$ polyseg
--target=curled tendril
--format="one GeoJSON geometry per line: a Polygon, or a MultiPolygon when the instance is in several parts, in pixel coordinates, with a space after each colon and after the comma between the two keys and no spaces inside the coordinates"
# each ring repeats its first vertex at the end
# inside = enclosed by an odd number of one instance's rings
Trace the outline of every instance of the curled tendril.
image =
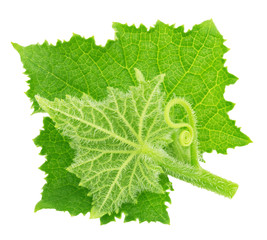
{"type": "Polygon", "coordinates": [[[188,128],[186,129],[181,131],[181,132],[179,136],[179,141],[182,146],[190,146],[192,143],[196,135],[194,131],[195,123],[195,121],[192,108],[188,102],[181,98],[175,98],[171,100],[170,100],[167,104],[164,111],[164,117],[167,124],[172,128],[178,128],[176,129],[183,128],[188,128]],[[170,109],[175,105],[180,105],[185,108],[189,118],[189,123],[174,123],[170,118],[170,109]]]}

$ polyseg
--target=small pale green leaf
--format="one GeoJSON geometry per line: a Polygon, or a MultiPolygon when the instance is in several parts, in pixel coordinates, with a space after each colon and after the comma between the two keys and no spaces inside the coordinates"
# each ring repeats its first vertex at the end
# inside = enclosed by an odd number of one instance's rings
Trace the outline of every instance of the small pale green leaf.
{"type": "Polygon", "coordinates": [[[87,95],[83,95],[81,100],[74,97],[67,96],[66,100],[61,100],[57,99],[53,102],[40,97],[36,97],[39,104],[51,117],[56,123],[56,127],[62,130],[64,135],[68,136],[72,139],[71,146],[77,150],[77,154],[72,165],[66,169],[75,174],[81,179],[80,185],[88,188],[93,197],[93,206],[91,216],[93,218],[100,217],[105,214],[119,211],[120,205],[127,202],[132,203],[136,203],[138,194],[143,191],[150,191],[156,193],[164,193],[162,187],[159,182],[158,175],[163,172],[160,166],[153,159],[153,152],[159,152],[164,155],[162,147],[171,142],[171,135],[173,131],[165,122],[162,110],[165,96],[160,89],[163,79],[163,75],[159,75],[149,82],[145,82],[140,72],[136,70],[137,79],[139,82],[139,87],[130,87],[130,92],[124,93],[114,88],[108,88],[109,96],[103,101],[97,102],[87,95]]]}
{"type": "MultiPolygon", "coordinates": [[[[35,211],[43,209],[55,209],[59,211],[67,211],[74,216],[81,213],[85,215],[87,213],[91,210],[92,197],[88,196],[88,189],[77,185],[80,180],[73,174],[67,171],[66,167],[70,166],[73,161],[76,152],[69,145],[69,139],[66,137],[61,135],[58,129],[55,128],[55,123],[49,118],[45,116],[43,129],[38,137],[34,139],[35,144],[42,148],[40,155],[45,155],[47,160],[40,168],[47,174],[46,181],[48,182],[43,186],[42,199],[36,204],[35,211]]],[[[166,224],[169,223],[169,218],[165,203],[170,201],[168,193],[158,194],[147,192],[143,192],[138,197],[137,204],[123,204],[123,212],[126,216],[125,221],[139,219],[140,223],[147,220],[154,221],[158,221],[166,224]],[[161,214],[155,214],[155,211],[161,214]],[[145,204],[145,209],[142,208],[145,204]]],[[[164,190],[172,190],[171,185],[166,175],[160,174],[160,183],[164,190]]],[[[100,218],[102,224],[106,224],[112,221],[115,221],[115,217],[119,217],[122,211],[121,209],[119,214],[106,215],[100,218]]]]}

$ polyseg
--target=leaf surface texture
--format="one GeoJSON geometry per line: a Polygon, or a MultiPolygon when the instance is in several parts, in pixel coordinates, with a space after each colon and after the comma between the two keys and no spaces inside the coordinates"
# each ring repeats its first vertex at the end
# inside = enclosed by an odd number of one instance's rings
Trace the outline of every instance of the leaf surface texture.
{"type": "Polygon", "coordinates": [[[67,170],[73,173],[81,179],[80,185],[89,189],[93,197],[93,203],[94,207],[91,211],[91,217],[101,217],[107,213],[118,212],[121,204],[127,202],[136,203],[138,194],[143,191],[150,191],[156,193],[164,193],[162,187],[159,182],[159,174],[164,172],[154,159],[166,155],[162,148],[171,142],[171,135],[173,131],[165,122],[162,110],[165,96],[159,89],[163,80],[163,76],[159,75],[149,82],[146,82],[140,72],[136,69],[136,73],[139,83],[139,87],[130,87],[130,92],[124,93],[117,89],[112,88],[108,88],[108,97],[103,101],[96,101],[87,95],[83,95],[81,100],[74,97],[67,96],[66,100],[59,100],[57,99],[53,102],[40,97],[36,97],[41,106],[51,117],[56,123],[56,127],[62,130],[64,134],[72,139],[71,145],[77,152],[74,162],[67,170]]]}

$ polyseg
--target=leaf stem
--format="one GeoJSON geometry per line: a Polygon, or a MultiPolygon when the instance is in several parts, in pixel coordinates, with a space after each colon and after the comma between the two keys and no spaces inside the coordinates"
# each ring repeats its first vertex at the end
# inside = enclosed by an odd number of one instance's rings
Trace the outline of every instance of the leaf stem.
{"type": "Polygon", "coordinates": [[[215,175],[205,170],[199,165],[198,156],[197,129],[196,131],[196,119],[193,110],[191,106],[185,99],[179,98],[174,98],[168,102],[165,108],[164,113],[164,117],[167,124],[172,128],[178,129],[177,131],[173,136],[173,142],[171,146],[173,150],[175,155],[173,157],[165,156],[158,154],[158,164],[164,169],[166,173],[172,176],[192,184],[198,187],[206,189],[229,198],[232,198],[238,189],[238,185],[235,183],[215,175]],[[188,118],[188,123],[174,123],[170,118],[170,109],[175,105],[181,105],[186,111],[188,118]],[[181,128],[187,128],[185,130],[181,128]]]}
{"type": "Polygon", "coordinates": [[[200,167],[197,167],[186,164],[180,162],[166,161],[166,157],[165,159],[160,158],[163,160],[158,163],[162,166],[166,173],[174,177],[192,184],[198,187],[206,189],[229,198],[232,198],[235,194],[238,188],[238,184],[220,177],[211,173],[200,167]]]}

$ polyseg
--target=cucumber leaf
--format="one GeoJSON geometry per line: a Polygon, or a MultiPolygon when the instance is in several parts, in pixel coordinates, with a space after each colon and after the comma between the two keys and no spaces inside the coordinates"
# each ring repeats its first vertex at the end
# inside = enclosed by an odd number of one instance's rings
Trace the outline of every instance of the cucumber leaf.
{"type": "Polygon", "coordinates": [[[139,83],[138,87],[130,87],[126,93],[114,88],[108,88],[109,96],[103,101],[95,101],[89,96],[85,94],[79,99],[75,97],[67,96],[65,100],[56,99],[51,101],[36,95],[39,105],[49,114],[63,134],[71,138],[71,147],[76,150],[75,162],[66,169],[81,179],[79,185],[88,188],[93,198],[91,213],[91,218],[98,218],[107,214],[118,213],[123,203],[137,203],[137,197],[140,192],[147,191],[163,195],[164,191],[159,181],[160,173],[166,173],[197,186],[231,198],[236,192],[238,185],[232,182],[214,175],[203,169],[199,165],[198,157],[196,123],[193,110],[188,102],[180,98],[174,98],[164,105],[166,95],[160,90],[164,75],[160,75],[149,81],[145,81],[144,76],[136,68],[136,78],[139,83]],[[174,123],[170,118],[170,109],[178,104],[184,107],[188,115],[188,123],[174,123]],[[177,157],[172,157],[165,150],[169,144],[174,146],[170,152],[177,157]],[[182,131],[177,131],[183,128],[187,128],[182,131]]]}
{"type": "Polygon", "coordinates": [[[76,154],[73,164],[66,169],[81,179],[79,185],[88,188],[93,198],[93,206],[90,217],[95,218],[118,211],[122,204],[127,202],[132,203],[137,203],[137,197],[140,192],[147,191],[163,194],[165,192],[159,182],[159,176],[163,171],[155,159],[168,155],[162,150],[162,146],[166,146],[172,141],[171,136],[173,131],[164,120],[163,105],[165,98],[165,94],[160,91],[160,87],[163,80],[163,75],[159,75],[149,82],[145,81],[140,71],[136,70],[136,76],[139,86],[135,87],[130,87],[130,92],[124,93],[117,89],[112,88],[108,88],[109,96],[103,101],[96,101],[87,95],[82,96],[81,100],[74,97],[67,96],[65,101],[57,99],[53,102],[38,96],[36,98],[41,107],[47,112],[56,123],[56,127],[62,130],[63,134],[71,138],[71,147],[76,150],[76,154]]]}
{"type": "MultiPolygon", "coordinates": [[[[75,216],[81,213],[85,215],[91,210],[92,204],[92,197],[88,196],[88,189],[81,186],[78,186],[80,179],[65,169],[72,164],[75,152],[70,146],[69,143],[70,139],[62,135],[59,130],[55,128],[55,124],[49,117],[45,117],[43,129],[38,137],[34,139],[35,144],[42,148],[40,155],[46,155],[47,161],[39,168],[47,174],[46,181],[48,182],[43,186],[42,199],[36,204],[35,211],[43,209],[55,209],[59,211],[66,211],[70,213],[70,215],[75,216]]],[[[125,222],[133,221],[138,219],[140,222],[149,221],[160,222],[168,225],[170,221],[167,210],[166,202],[171,203],[169,193],[159,194],[148,192],[143,192],[138,197],[136,204],[123,204],[118,214],[114,213],[110,215],[107,214],[100,218],[101,224],[106,224],[112,221],[115,221],[115,217],[120,217],[123,212],[125,215],[125,222]]],[[[160,174],[160,183],[164,190],[173,190],[171,184],[166,175],[160,174]]]]}
{"type": "Polygon", "coordinates": [[[88,39],[75,35],[67,42],[57,42],[56,47],[45,42],[41,45],[37,44],[24,47],[14,43],[13,45],[20,55],[27,74],[30,78],[29,83],[30,87],[27,94],[33,102],[34,112],[42,111],[35,98],[35,94],[53,101],[56,98],[64,99],[66,95],[80,97],[85,93],[97,100],[100,100],[107,96],[107,86],[119,88],[126,91],[130,86],[137,85],[134,75],[134,68],[138,68],[144,74],[146,79],[151,79],[160,74],[165,74],[164,87],[168,99],[175,95],[184,98],[190,102],[197,116],[198,122],[198,129],[199,149],[203,152],[210,152],[215,149],[218,153],[226,153],[227,149],[248,144],[252,141],[236,127],[234,121],[230,119],[227,113],[234,107],[233,103],[225,100],[223,96],[226,86],[235,83],[237,78],[228,72],[225,66],[223,56],[228,50],[223,44],[224,40],[211,19],[193,27],[193,29],[185,33],[183,26],[176,28],[158,21],[155,26],[148,30],[143,24],[138,27],[117,23],[112,24],[117,34],[115,40],[109,40],[105,47],[97,46],[93,37],[88,39]]]}

